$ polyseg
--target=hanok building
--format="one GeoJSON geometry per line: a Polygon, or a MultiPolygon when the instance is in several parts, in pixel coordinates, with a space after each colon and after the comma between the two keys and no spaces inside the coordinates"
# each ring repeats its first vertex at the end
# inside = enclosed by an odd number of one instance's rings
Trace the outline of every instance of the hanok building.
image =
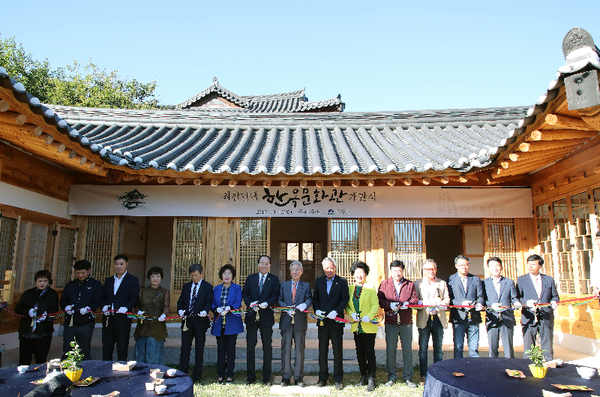
{"type": "MultiPolygon", "coordinates": [[[[58,290],[72,277],[72,258],[91,260],[93,276],[101,280],[112,273],[112,256],[122,252],[130,257],[130,271],[144,281],[146,268],[162,266],[175,303],[191,263],[202,262],[207,280],[218,284],[217,269],[229,262],[236,267],[240,284],[257,269],[257,258],[264,253],[272,257],[272,271],[286,280],[289,262],[298,259],[304,263],[304,278],[311,283],[321,274],[320,260],[326,255],[338,260],[340,274],[349,278],[350,263],[360,258],[371,266],[370,282],[377,284],[386,277],[389,263],[396,258],[406,262],[408,278],[420,278],[423,259],[435,258],[442,278],[454,272],[453,258],[459,253],[471,257],[471,273],[486,276],[485,259],[499,255],[505,263],[504,275],[514,279],[526,271],[525,260],[530,253],[540,253],[546,261],[544,272],[556,278],[562,299],[589,294],[590,265],[598,250],[593,244],[600,211],[600,128],[599,51],[586,31],[574,28],[564,39],[566,64],[536,105],[529,107],[403,112],[345,113],[341,97],[317,102],[308,101],[303,90],[275,95],[239,96],[222,87],[217,81],[199,94],[170,110],[99,109],[43,105],[0,67],[0,275],[6,280],[4,300],[15,301],[24,290],[33,286],[33,273],[42,268],[51,269],[58,290]]],[[[560,306],[556,321],[557,341],[588,352],[594,351],[596,309],[585,306],[560,306]]]]}

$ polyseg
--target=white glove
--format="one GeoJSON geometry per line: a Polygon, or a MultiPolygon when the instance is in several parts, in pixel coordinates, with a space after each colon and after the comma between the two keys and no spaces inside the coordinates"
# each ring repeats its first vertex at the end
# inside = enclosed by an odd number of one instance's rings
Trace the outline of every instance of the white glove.
{"type": "Polygon", "coordinates": [[[421,300],[420,299],[417,303],[417,305],[423,305],[423,301],[421,300]]]}
{"type": "Polygon", "coordinates": [[[35,318],[36,314],[33,308],[32,307],[29,311],[29,316],[33,318],[34,316],[35,318]]]}
{"type": "Polygon", "coordinates": [[[42,315],[42,316],[37,319],[37,321],[38,323],[46,320],[47,314],[46,310],[42,315]]]}
{"type": "Polygon", "coordinates": [[[200,317],[207,317],[207,312],[205,311],[201,311],[199,314],[200,317]]]}
{"type": "Polygon", "coordinates": [[[351,313],[350,315],[353,321],[359,321],[359,317],[358,313],[351,313]]]}
{"type": "Polygon", "coordinates": [[[365,316],[360,320],[364,323],[370,323],[371,320],[369,316],[365,316]]]}
{"type": "Polygon", "coordinates": [[[437,313],[437,307],[430,307],[432,308],[427,308],[427,313],[430,315],[436,315],[437,313]]]}
{"type": "Polygon", "coordinates": [[[286,313],[287,314],[291,317],[293,317],[295,313],[295,311],[293,310],[287,310],[286,313]]]}
{"type": "Polygon", "coordinates": [[[408,308],[409,304],[408,302],[404,302],[400,308],[400,310],[405,310],[409,308],[409,306],[408,308]]]}
{"type": "Polygon", "coordinates": [[[498,312],[501,311],[501,307],[500,303],[493,303],[491,307],[493,310],[498,312]]]}
{"type": "Polygon", "coordinates": [[[325,312],[321,310],[316,310],[315,313],[318,316],[324,316],[325,312]]]}
{"type": "Polygon", "coordinates": [[[535,300],[531,299],[527,301],[526,304],[529,308],[534,309],[536,308],[535,304],[536,302],[535,300]]]}
{"type": "Polygon", "coordinates": [[[481,303],[477,303],[475,306],[475,310],[478,311],[482,311],[483,309],[483,305],[481,303]]]}
{"type": "Polygon", "coordinates": [[[558,303],[556,301],[552,301],[551,304],[551,308],[554,310],[556,310],[557,306],[558,308],[558,303]]]}
{"type": "Polygon", "coordinates": [[[74,313],[73,309],[73,305],[70,305],[66,306],[64,311],[69,315],[72,315],[74,313]]]}
{"type": "Polygon", "coordinates": [[[390,305],[391,310],[396,310],[400,306],[399,302],[391,302],[390,305]]]}
{"type": "Polygon", "coordinates": [[[180,317],[184,317],[185,311],[186,310],[179,310],[178,313],[180,317]]]}
{"type": "Polygon", "coordinates": [[[105,315],[109,314],[108,313],[108,309],[109,311],[110,307],[109,305],[105,305],[104,307],[103,305],[102,312],[105,315]]]}
{"type": "Polygon", "coordinates": [[[445,305],[440,305],[436,306],[436,309],[439,311],[445,311],[447,310],[447,306],[445,305]]]}
{"type": "Polygon", "coordinates": [[[266,309],[268,307],[268,303],[267,302],[263,302],[259,304],[259,307],[262,309],[266,309]]]}
{"type": "Polygon", "coordinates": [[[251,302],[250,307],[254,308],[253,309],[253,310],[258,311],[259,308],[258,305],[259,302],[257,301],[253,301],[255,302],[251,302]]]}
{"type": "Polygon", "coordinates": [[[296,307],[296,311],[297,310],[301,312],[303,312],[307,309],[307,305],[304,303],[301,304],[296,307]]]}
{"type": "Polygon", "coordinates": [[[221,313],[225,310],[221,307],[219,307],[216,309],[218,314],[223,314],[221,313]]]}
{"type": "MultiPolygon", "coordinates": [[[[140,310],[140,311],[137,312],[137,315],[144,315],[145,311],[140,310]]],[[[120,308],[119,311],[120,313],[120,308]]]]}
{"type": "Polygon", "coordinates": [[[327,318],[332,319],[332,320],[336,318],[337,316],[337,311],[333,310],[327,315],[327,318]]]}
{"type": "Polygon", "coordinates": [[[125,307],[121,307],[118,309],[118,313],[123,314],[125,314],[127,312],[127,308],[125,307]]]}
{"type": "Polygon", "coordinates": [[[88,312],[92,312],[91,311],[90,307],[85,307],[80,309],[80,314],[83,315],[87,314],[88,312]]]}
{"type": "Polygon", "coordinates": [[[473,302],[469,300],[466,300],[462,302],[462,306],[472,306],[473,302]]]}
{"type": "Polygon", "coordinates": [[[166,321],[166,316],[164,313],[160,315],[157,320],[160,322],[162,322],[166,321]]]}
{"type": "Polygon", "coordinates": [[[231,311],[231,307],[230,306],[226,306],[224,309],[224,311],[228,312],[231,311]]]}

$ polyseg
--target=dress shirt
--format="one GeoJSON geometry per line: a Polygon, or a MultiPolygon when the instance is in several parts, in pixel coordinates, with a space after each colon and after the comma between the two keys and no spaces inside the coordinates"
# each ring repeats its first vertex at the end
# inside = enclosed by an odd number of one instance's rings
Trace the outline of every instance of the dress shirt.
{"type": "Polygon", "coordinates": [[[537,276],[535,276],[530,273],[529,275],[530,275],[533,285],[539,298],[541,297],[542,289],[542,284],[541,275],[539,272],[537,276]]]}
{"type": "Polygon", "coordinates": [[[467,277],[459,276],[463,287],[464,292],[466,293],[467,291],[467,285],[468,280],[467,277]]]}
{"type": "Polygon", "coordinates": [[[329,295],[333,282],[333,279],[335,276],[331,278],[332,279],[326,277],[326,281],[327,293],[329,295]]]}
{"type": "Polygon", "coordinates": [[[436,305],[441,302],[444,292],[440,285],[440,279],[432,281],[424,277],[421,283],[422,300],[424,305],[436,305]]]}
{"type": "Polygon", "coordinates": [[[500,284],[502,280],[502,277],[498,277],[498,278],[492,276],[493,285],[496,291],[498,297],[500,297],[500,284]]]}
{"type": "Polygon", "coordinates": [[[191,310],[192,308],[192,302],[194,294],[194,288],[196,288],[196,295],[198,294],[202,279],[197,283],[192,285],[191,291],[190,294],[190,299],[189,306],[191,310]]]}
{"type": "Polygon", "coordinates": [[[113,294],[116,295],[119,288],[124,278],[127,273],[127,271],[119,278],[115,273],[114,277],[115,281],[114,282],[114,287],[113,294]]]}

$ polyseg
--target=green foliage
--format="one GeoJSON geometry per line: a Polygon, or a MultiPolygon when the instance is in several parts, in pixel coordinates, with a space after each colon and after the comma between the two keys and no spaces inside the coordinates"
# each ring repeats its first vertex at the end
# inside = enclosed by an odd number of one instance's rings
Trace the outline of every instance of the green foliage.
{"type": "Polygon", "coordinates": [[[117,71],[100,68],[90,61],[87,65],[83,65],[75,61],[72,65],[52,69],[47,59],[43,61],[34,60],[31,54],[26,52],[21,44],[16,42],[14,38],[4,40],[0,39],[0,66],[4,67],[10,76],[24,84],[28,92],[38,98],[41,102],[51,104],[69,106],[134,109],[155,109],[159,107],[155,94],[156,82],[142,83],[135,79],[122,78],[117,71]]]}
{"type": "Polygon", "coordinates": [[[535,346],[532,344],[530,349],[525,352],[525,353],[536,367],[543,367],[545,362],[545,359],[543,353],[546,350],[542,350],[540,346],[535,346]]]}
{"type": "Polygon", "coordinates": [[[79,364],[84,358],[82,351],[79,346],[76,339],[72,341],[71,340],[70,345],[73,349],[67,352],[65,360],[62,361],[61,364],[63,371],[66,370],[75,371],[80,368],[79,364]]]}
{"type": "Polygon", "coordinates": [[[16,42],[14,37],[3,41],[0,36],[0,66],[4,67],[11,77],[25,85],[27,91],[45,103],[49,103],[47,94],[52,90],[54,74],[47,59],[43,61],[34,60],[31,54],[26,52],[21,44],[16,42]]]}

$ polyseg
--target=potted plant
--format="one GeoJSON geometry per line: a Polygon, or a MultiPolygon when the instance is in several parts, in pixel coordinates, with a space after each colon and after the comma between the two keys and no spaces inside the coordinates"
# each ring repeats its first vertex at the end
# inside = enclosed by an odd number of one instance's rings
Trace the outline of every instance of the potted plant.
{"type": "Polygon", "coordinates": [[[532,374],[535,378],[544,378],[546,375],[548,367],[547,367],[543,353],[546,350],[542,350],[539,346],[532,345],[530,349],[525,352],[525,353],[533,363],[529,365],[530,370],[532,374]]]}
{"type": "Polygon", "coordinates": [[[84,356],[81,349],[78,344],[76,339],[70,342],[72,349],[66,353],[66,358],[61,362],[61,366],[64,374],[73,382],[79,381],[83,371],[79,363],[83,360],[84,356]]]}

